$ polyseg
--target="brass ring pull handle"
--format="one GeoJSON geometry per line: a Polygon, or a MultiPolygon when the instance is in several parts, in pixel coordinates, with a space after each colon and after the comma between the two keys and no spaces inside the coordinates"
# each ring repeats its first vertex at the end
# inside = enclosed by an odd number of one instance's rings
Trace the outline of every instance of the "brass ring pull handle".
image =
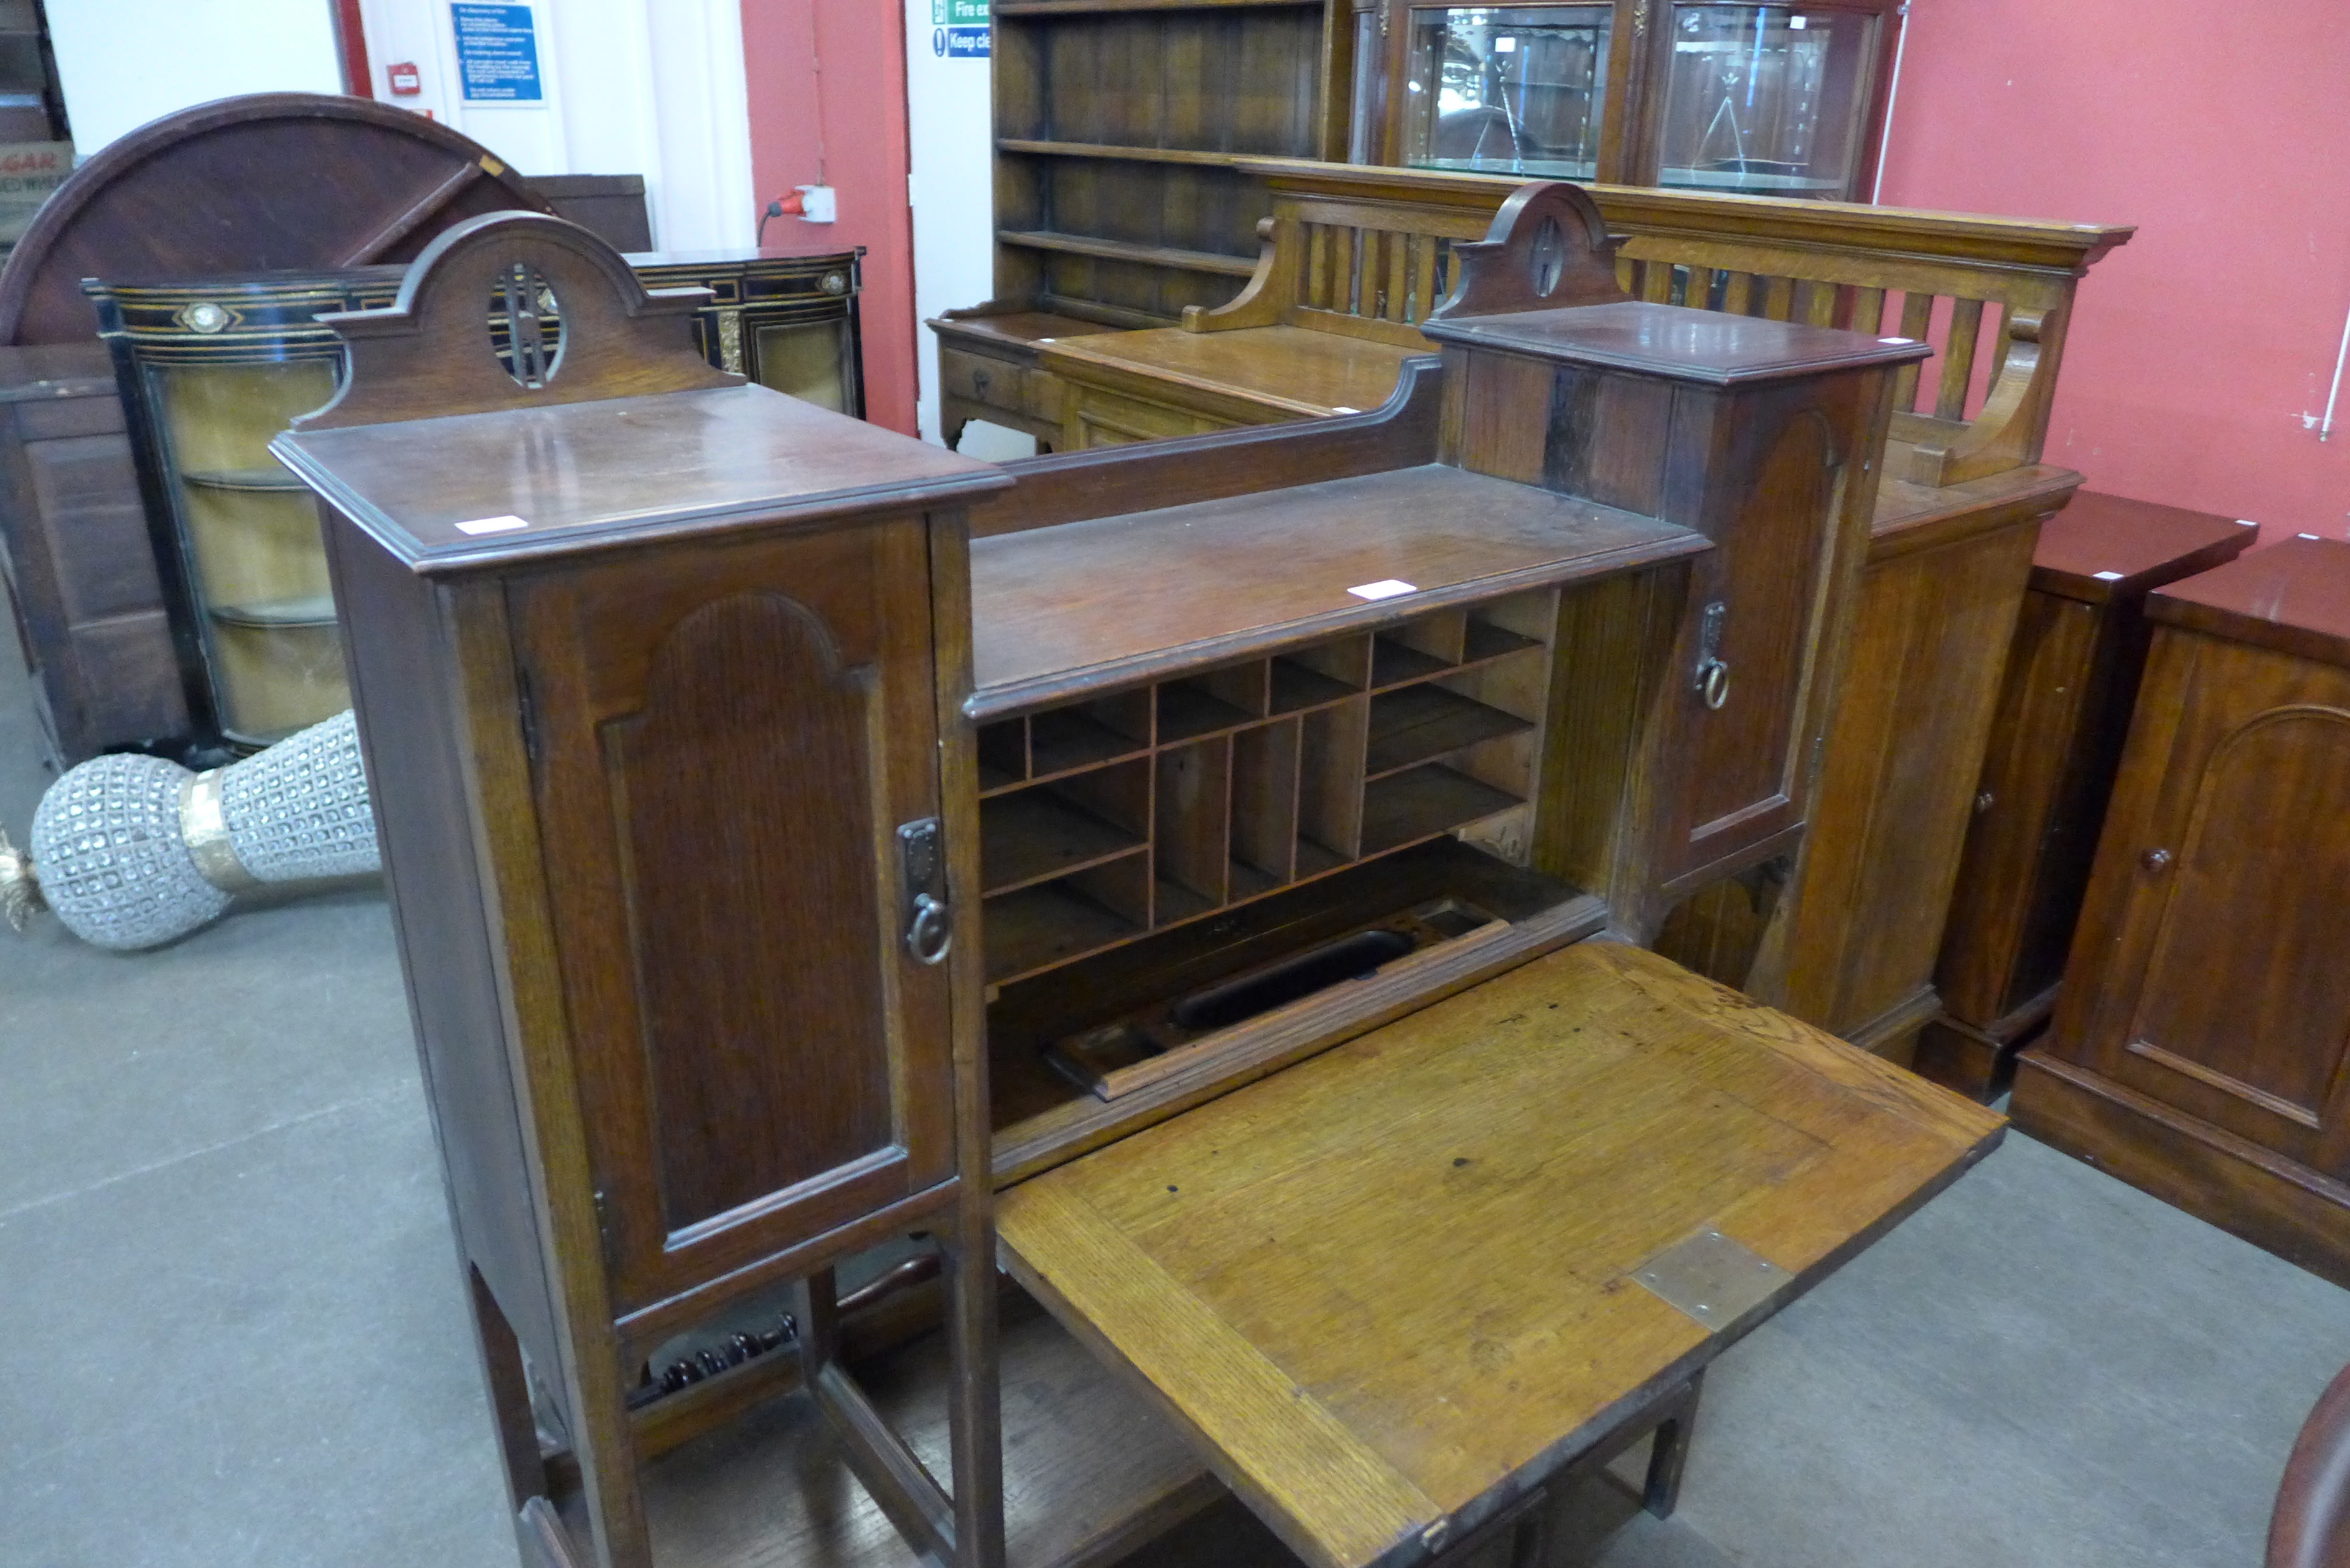
{"type": "Polygon", "coordinates": [[[1728,607],[1726,601],[1715,600],[1706,605],[1700,613],[1693,687],[1710,711],[1720,711],[1727,701],[1730,677],[1728,664],[1721,657],[1728,607]]]}
{"type": "Polygon", "coordinates": [[[1730,684],[1729,668],[1725,661],[1717,659],[1709,660],[1700,668],[1698,688],[1708,710],[1719,711],[1726,705],[1730,684]]]}
{"type": "Polygon", "coordinates": [[[915,961],[926,965],[936,965],[946,958],[951,946],[951,924],[950,909],[944,901],[925,892],[913,898],[913,915],[906,933],[906,944],[915,961]]]}

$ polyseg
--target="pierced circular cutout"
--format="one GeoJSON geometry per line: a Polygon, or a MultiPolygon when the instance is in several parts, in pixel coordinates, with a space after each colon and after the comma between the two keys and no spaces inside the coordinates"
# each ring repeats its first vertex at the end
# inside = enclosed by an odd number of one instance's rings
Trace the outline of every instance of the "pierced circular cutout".
{"type": "Polygon", "coordinates": [[[1555,291],[1563,275],[1565,242],[1561,227],[1555,217],[1545,216],[1536,230],[1530,250],[1531,282],[1534,294],[1545,298],[1555,291]]]}
{"type": "Polygon", "coordinates": [[[541,389],[559,372],[563,350],[559,301],[537,268],[518,261],[502,268],[493,282],[487,328],[493,350],[503,367],[517,384],[527,389],[541,389]]]}

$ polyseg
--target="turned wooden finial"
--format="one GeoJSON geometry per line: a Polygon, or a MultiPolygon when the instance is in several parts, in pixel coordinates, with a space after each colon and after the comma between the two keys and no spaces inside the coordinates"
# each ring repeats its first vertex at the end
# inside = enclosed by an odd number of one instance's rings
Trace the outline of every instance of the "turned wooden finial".
{"type": "Polygon", "coordinates": [[[1630,297],[1617,281],[1615,240],[1609,236],[1596,205],[1580,187],[1564,181],[1524,184],[1500,207],[1483,241],[1454,244],[1451,253],[1458,274],[1451,296],[1428,317],[1430,321],[1620,301],[1630,297]]]}
{"type": "Polygon", "coordinates": [[[647,291],[618,252],[587,229],[550,215],[517,212],[484,214],[444,232],[412,264],[395,304],[386,309],[321,315],[348,347],[348,373],[336,400],[291,423],[304,431],[739,385],[743,378],[710,368],[694,344],[691,317],[711,296],[702,287],[647,291]]]}

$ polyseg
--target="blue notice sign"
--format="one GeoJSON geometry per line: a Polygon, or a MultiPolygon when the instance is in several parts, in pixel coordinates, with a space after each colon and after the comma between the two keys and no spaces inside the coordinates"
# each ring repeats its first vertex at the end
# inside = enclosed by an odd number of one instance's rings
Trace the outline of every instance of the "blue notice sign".
{"type": "Polygon", "coordinates": [[[543,97],[532,7],[525,4],[475,4],[460,2],[452,5],[463,99],[480,102],[540,102],[543,97]]]}
{"type": "Polygon", "coordinates": [[[933,28],[933,53],[941,57],[954,59],[987,59],[990,56],[990,27],[986,25],[973,26],[949,26],[933,28]]]}

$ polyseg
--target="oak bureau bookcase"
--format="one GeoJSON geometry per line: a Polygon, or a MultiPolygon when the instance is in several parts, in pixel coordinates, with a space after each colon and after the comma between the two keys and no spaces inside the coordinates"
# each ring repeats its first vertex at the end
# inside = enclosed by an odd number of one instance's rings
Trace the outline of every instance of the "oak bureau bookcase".
{"type": "Polygon", "coordinates": [[[457,226],[420,257],[391,309],[332,317],[352,356],[344,391],[273,448],[319,495],[414,1014],[525,1557],[551,1568],[809,1562],[1103,1565],[1209,1505],[1246,1507],[1316,1568],[1457,1563],[1498,1538],[1532,1565],[1558,1489],[1654,1431],[1648,1503],[1669,1511],[1704,1367],[1726,1346],[1948,1183],[1997,1140],[2000,1119],[1638,948],[1678,885],[1777,853],[1802,836],[1894,378],[1918,348],[1632,300],[1554,309],[1614,265],[1586,201],[1531,187],[1464,256],[1463,312],[1376,413],[993,468],[741,382],[692,352],[693,290],[649,293],[600,241],[556,219],[518,214],[457,226]],[[493,345],[480,309],[494,282],[556,296],[562,340],[493,345]],[[788,1289],[796,1322],[754,1334],[743,1316],[788,1289]]]}

